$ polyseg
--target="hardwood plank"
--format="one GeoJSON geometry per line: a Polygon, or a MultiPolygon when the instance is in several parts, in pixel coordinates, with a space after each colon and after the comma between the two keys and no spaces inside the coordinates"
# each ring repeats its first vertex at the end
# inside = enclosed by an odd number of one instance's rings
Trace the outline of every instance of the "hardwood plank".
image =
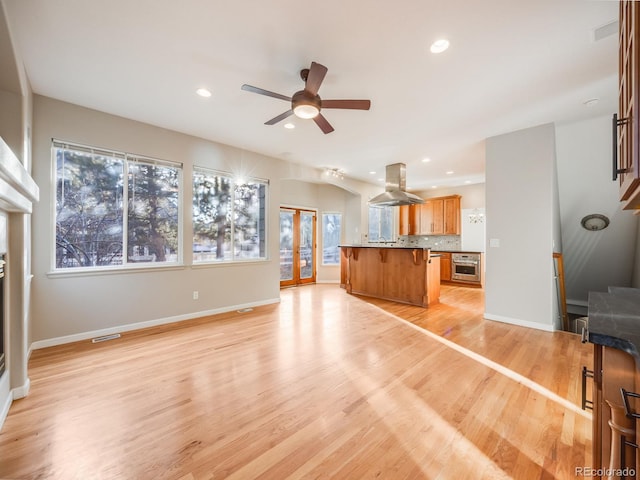
{"type": "Polygon", "coordinates": [[[268,479],[339,478],[574,478],[575,468],[591,465],[591,415],[579,410],[581,364],[591,365],[591,348],[580,343],[578,335],[544,332],[483,320],[483,289],[442,285],[441,303],[428,309],[347,294],[335,285],[315,285],[282,290],[280,304],[257,308],[245,314],[235,312],[123,334],[120,339],[98,344],[83,342],[34,351],[28,367],[32,384],[30,396],[13,403],[0,436],[0,478],[31,479],[107,478],[114,479],[162,479],[263,478],[268,479]]]}

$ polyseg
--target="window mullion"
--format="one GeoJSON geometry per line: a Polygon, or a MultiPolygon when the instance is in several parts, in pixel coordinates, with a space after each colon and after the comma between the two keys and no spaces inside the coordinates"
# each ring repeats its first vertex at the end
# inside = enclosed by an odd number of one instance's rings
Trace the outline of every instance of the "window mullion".
{"type": "Polygon", "coordinates": [[[231,257],[234,262],[236,260],[235,243],[235,227],[236,205],[236,184],[234,178],[231,183],[231,200],[230,204],[231,208],[230,223],[230,241],[231,257]]]}
{"type": "Polygon", "coordinates": [[[125,159],[123,162],[123,198],[122,221],[122,236],[123,234],[122,243],[122,261],[123,265],[128,265],[128,226],[129,184],[129,162],[125,159]]]}

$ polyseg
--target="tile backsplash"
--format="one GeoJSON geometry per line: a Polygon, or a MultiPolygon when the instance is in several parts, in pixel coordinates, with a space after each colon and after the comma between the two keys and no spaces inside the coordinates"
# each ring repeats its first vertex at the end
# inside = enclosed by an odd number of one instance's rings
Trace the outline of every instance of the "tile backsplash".
{"type": "Polygon", "coordinates": [[[461,250],[461,237],[458,235],[444,235],[440,236],[436,235],[430,236],[421,236],[405,235],[398,237],[396,244],[401,247],[411,247],[415,246],[421,248],[431,248],[432,250],[453,251],[461,250]]]}

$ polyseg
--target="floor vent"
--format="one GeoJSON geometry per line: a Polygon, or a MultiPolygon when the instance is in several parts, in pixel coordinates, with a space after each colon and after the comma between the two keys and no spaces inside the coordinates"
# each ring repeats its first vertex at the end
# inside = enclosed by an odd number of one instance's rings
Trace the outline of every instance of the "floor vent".
{"type": "Polygon", "coordinates": [[[245,313],[253,311],[253,308],[243,308],[236,311],[239,313],[245,313]]]}
{"type": "Polygon", "coordinates": [[[121,335],[119,333],[115,333],[115,334],[106,335],[98,337],[91,339],[92,343],[97,343],[115,339],[120,338],[121,335]]]}

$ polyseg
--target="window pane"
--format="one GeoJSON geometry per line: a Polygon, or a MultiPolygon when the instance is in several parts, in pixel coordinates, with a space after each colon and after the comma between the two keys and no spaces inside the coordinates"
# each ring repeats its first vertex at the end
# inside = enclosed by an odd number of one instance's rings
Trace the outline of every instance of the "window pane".
{"type": "Polygon", "coordinates": [[[293,232],[294,216],[293,212],[285,211],[280,211],[280,279],[281,281],[293,279],[293,232]]]}
{"type": "Polygon", "coordinates": [[[266,206],[267,184],[257,181],[235,184],[231,177],[212,172],[195,169],[193,176],[193,256],[194,262],[213,261],[231,261],[239,259],[249,259],[266,258],[266,206]]]}
{"type": "Polygon", "coordinates": [[[381,211],[381,207],[375,206],[369,206],[369,224],[368,226],[369,230],[368,234],[369,242],[378,242],[380,237],[380,225],[381,211]]]}
{"type": "Polygon", "coordinates": [[[315,214],[308,212],[300,212],[300,225],[299,232],[300,236],[299,240],[300,250],[300,269],[299,273],[300,279],[305,279],[313,277],[314,267],[313,249],[314,233],[314,222],[315,214]]]}
{"type": "Polygon", "coordinates": [[[128,236],[127,257],[129,262],[178,262],[178,234],[179,170],[172,167],[134,163],[130,163],[129,170],[128,195],[128,236]]]}
{"type": "Polygon", "coordinates": [[[369,205],[369,242],[387,242],[395,240],[395,232],[394,223],[395,214],[394,207],[388,206],[381,206],[369,205]]]}
{"type": "Polygon", "coordinates": [[[341,235],[341,214],[337,213],[326,213],[322,215],[322,227],[323,249],[322,263],[326,265],[335,265],[340,263],[340,258],[339,247],[341,235]]]}
{"type": "Polygon", "coordinates": [[[380,233],[381,241],[391,241],[395,238],[394,231],[394,207],[385,206],[381,211],[380,226],[380,233]]]}
{"type": "Polygon", "coordinates": [[[236,185],[234,189],[234,253],[236,259],[259,258],[265,258],[265,214],[266,185],[258,182],[250,182],[236,185]]]}
{"type": "Polygon", "coordinates": [[[88,152],[56,147],[54,151],[56,166],[56,268],[107,266],[122,264],[123,232],[123,159],[88,152]]]}
{"type": "Polygon", "coordinates": [[[194,231],[193,246],[193,255],[194,261],[219,261],[231,259],[231,179],[211,173],[196,171],[193,176],[193,227],[194,231]]]}

